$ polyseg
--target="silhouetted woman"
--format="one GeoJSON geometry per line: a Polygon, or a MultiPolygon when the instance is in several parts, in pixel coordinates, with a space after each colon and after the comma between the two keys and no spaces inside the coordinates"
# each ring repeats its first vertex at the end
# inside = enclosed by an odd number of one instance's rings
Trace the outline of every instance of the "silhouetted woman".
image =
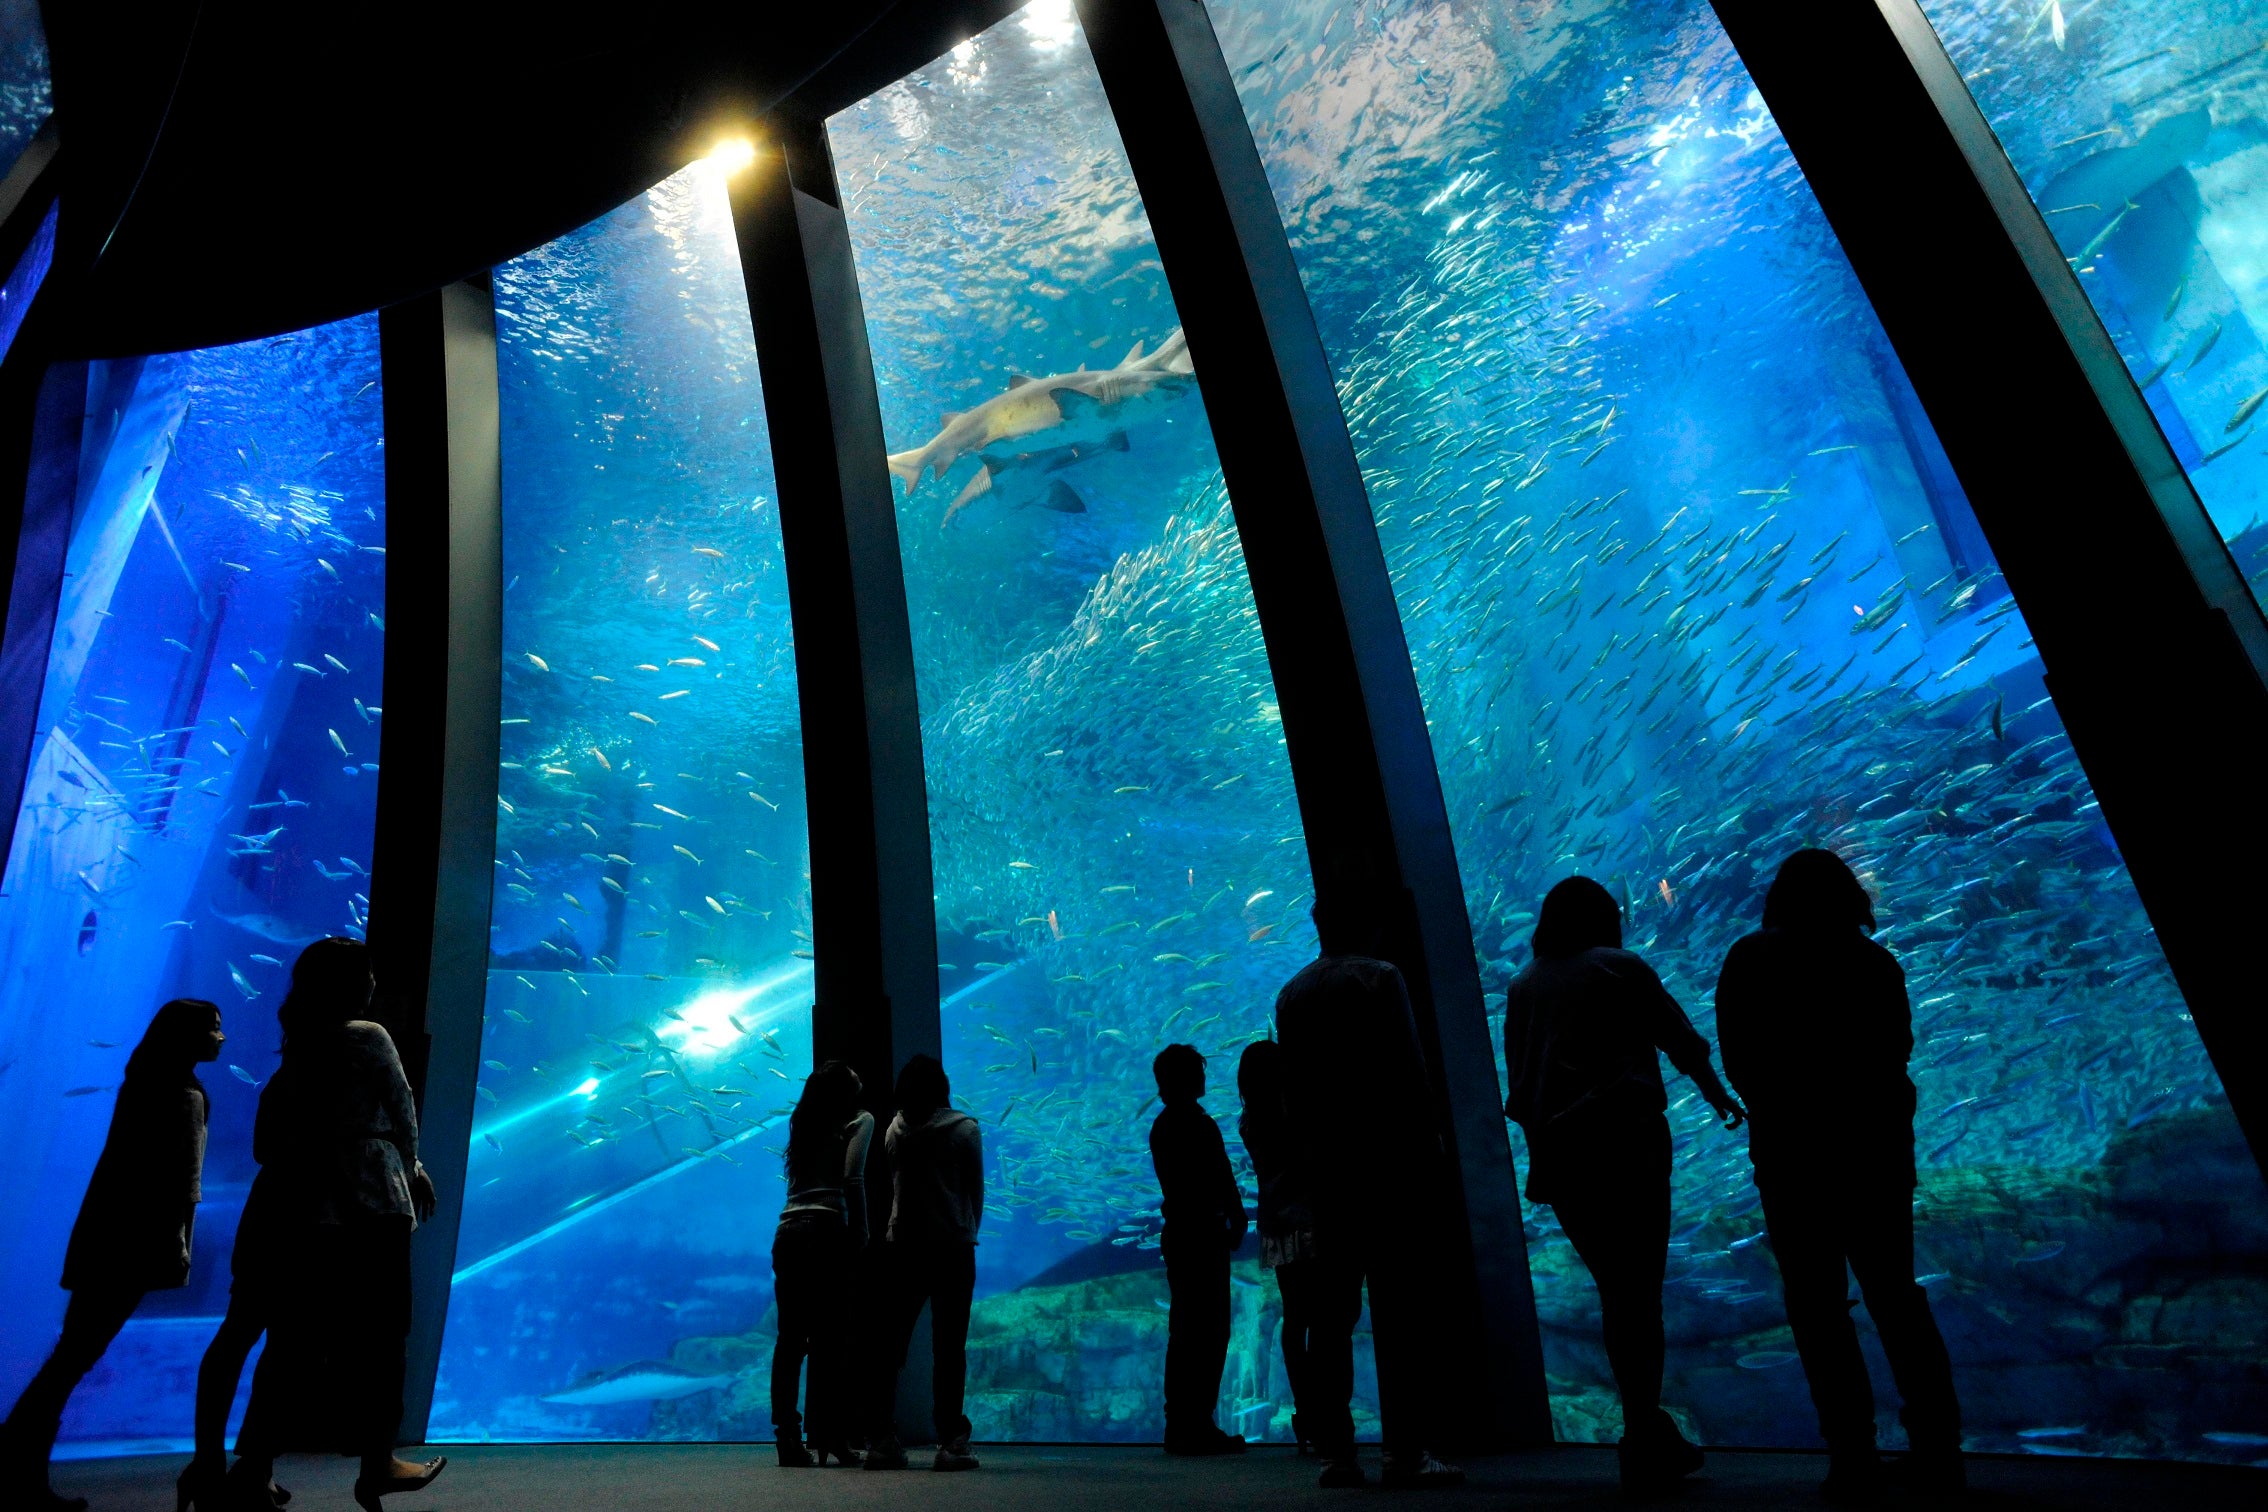
{"type": "Polygon", "coordinates": [[[1846,864],[1830,850],[1799,850],[1782,864],[1766,897],[1762,929],[1737,941],[1725,960],[1715,998],[1726,1072],[1754,1112],[1751,1149],[1768,1230],[1784,1286],[1787,1314],[1830,1452],[1829,1497],[1865,1499],[1879,1476],[1872,1391],[1850,1316],[1846,1264],[1856,1277],[1894,1373],[1913,1452],[1899,1474],[1923,1489],[1948,1490],[1963,1484],[1959,1414],[1947,1352],[1922,1288],[1914,1282],[1912,1198],[1917,1183],[1912,1127],[1917,1092],[1906,1070],[1914,1043],[1903,971],[1889,952],[1866,936],[1876,924],[1868,894],[1846,864]]]}
{"type": "Polygon", "coordinates": [[[216,1059],[223,1041],[219,1009],[208,1000],[176,999],[161,1006],[128,1061],[105,1142],[69,1240],[61,1283],[71,1294],[57,1348],[24,1390],[0,1433],[0,1501],[11,1507],[54,1509],[85,1507],[85,1500],[58,1496],[47,1483],[48,1462],[69,1396],[106,1351],[148,1291],[182,1287],[188,1279],[195,1210],[200,1198],[209,1101],[194,1068],[216,1059]]]}
{"type": "Polygon", "coordinates": [[[284,1032],[283,1063],[261,1096],[253,1153],[274,1184],[260,1239],[266,1251],[259,1264],[276,1288],[276,1308],[227,1485],[230,1505],[265,1512],[276,1453],[299,1448],[360,1455],[357,1502],[375,1512],[381,1495],[421,1488],[441,1472],[445,1458],[415,1466],[392,1454],[400,1420],[410,1302],[410,1235],[433,1208],[433,1188],[417,1158],[417,1115],[401,1062],[385,1028],[364,1019],[373,991],[368,949],[357,941],[333,936],[308,946],[293,967],[291,988],[278,1014],[284,1032]],[[309,1410],[315,1400],[337,1404],[333,1415],[309,1410]]]}
{"type": "Polygon", "coordinates": [[[1532,943],[1534,959],[1509,985],[1504,1046],[1510,1083],[1506,1112],[1525,1131],[1529,1153],[1528,1199],[1552,1206],[1561,1227],[1590,1271],[1599,1293],[1604,1344],[1622,1402],[1625,1430],[1619,1449],[1624,1489],[1641,1492],[1663,1486],[1701,1467],[1702,1451],[1685,1440],[1660,1405],[1665,1348],[1662,1302],[1670,1224],[1671,1141],[1658,1051],[1693,1081],[1730,1130],[1744,1115],[1711,1066],[1709,1047],[1649,965],[1622,947],[1621,910],[1604,888],[1588,878],[1570,877],[1553,887],[1544,900],[1532,943]]]}
{"type": "Polygon", "coordinates": [[[856,1463],[849,1441],[859,1409],[852,1353],[852,1276],[869,1238],[864,1176],[875,1120],[859,1107],[862,1081],[846,1063],[830,1060],[817,1067],[807,1081],[790,1118],[785,1164],[788,1189],[772,1249],[779,1336],[772,1363],[771,1406],[780,1465],[784,1467],[823,1467],[831,1453],[842,1466],[856,1463]],[[798,1379],[808,1359],[810,1380],[800,1432],[797,1410],[798,1379]]]}
{"type": "Polygon", "coordinates": [[[1281,1046],[1272,1039],[1249,1043],[1240,1057],[1236,1079],[1243,1108],[1237,1128],[1253,1167],[1258,1197],[1256,1216],[1262,1268],[1275,1272],[1282,1308],[1281,1343],[1286,1378],[1294,1397],[1292,1432],[1303,1453],[1315,1452],[1300,1412],[1308,1394],[1308,1330],[1314,1305],[1310,1283],[1317,1251],[1314,1214],[1295,1163],[1286,1107],[1281,1046]]]}

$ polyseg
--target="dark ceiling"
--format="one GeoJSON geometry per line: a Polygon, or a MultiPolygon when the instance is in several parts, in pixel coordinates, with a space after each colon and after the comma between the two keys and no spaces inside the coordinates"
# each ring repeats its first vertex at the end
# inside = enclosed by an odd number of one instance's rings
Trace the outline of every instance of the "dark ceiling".
{"type": "Polygon", "coordinates": [[[57,269],[89,268],[72,346],[85,356],[151,352],[249,339],[363,312],[480,271],[596,217],[704,152],[721,137],[777,107],[830,111],[918,65],[1015,5],[991,0],[833,0],[558,7],[395,0],[382,6],[253,0],[95,5],[78,0],[44,4],[63,153],[57,269]]]}

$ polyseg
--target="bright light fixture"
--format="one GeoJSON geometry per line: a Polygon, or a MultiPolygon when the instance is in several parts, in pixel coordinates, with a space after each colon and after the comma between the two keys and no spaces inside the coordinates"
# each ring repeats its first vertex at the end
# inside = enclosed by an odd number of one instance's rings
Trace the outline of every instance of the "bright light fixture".
{"type": "Polygon", "coordinates": [[[733,138],[718,143],[708,155],[708,162],[727,175],[737,172],[752,163],[756,155],[755,145],[745,138],[733,138]]]}

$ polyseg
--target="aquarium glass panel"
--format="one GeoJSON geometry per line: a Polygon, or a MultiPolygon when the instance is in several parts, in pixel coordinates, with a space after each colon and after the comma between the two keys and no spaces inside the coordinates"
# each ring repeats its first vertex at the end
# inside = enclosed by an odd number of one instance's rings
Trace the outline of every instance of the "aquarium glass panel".
{"type": "Polygon", "coordinates": [[[52,263],[57,212],[56,207],[50,206],[5,282],[0,284],[0,357],[4,357],[11,346],[52,263]]]}
{"type": "MultiPolygon", "coordinates": [[[[1166,1042],[1192,1042],[1212,1058],[1209,1103],[1236,1160],[1234,1059],[1269,1023],[1276,988],[1314,953],[1307,862],[1265,651],[1210,432],[1151,234],[1083,35],[1066,1],[1035,4],[831,121],[892,459],[923,730],[935,872],[945,1057],[957,1103],[978,1117],[986,1140],[988,1199],[970,1351],[970,1411],[979,1439],[1158,1440],[1166,1300],[1147,1128],[1157,1109],[1150,1060],[1166,1042]]],[[[1276,1345],[1277,1294],[1249,1242],[1235,1263],[1235,1329],[1218,1421],[1255,1438],[1287,1439],[1290,1402],[1276,1345]]]]}
{"type": "Polygon", "coordinates": [[[0,0],[0,175],[6,174],[52,112],[53,104],[48,51],[38,0],[0,0]]]}
{"type": "Polygon", "coordinates": [[[280,1040],[275,1018],[297,950],[321,935],[362,934],[380,762],[385,555],[381,393],[376,318],[366,317],[245,345],[56,368],[84,415],[74,514],[30,761],[0,900],[0,1135],[16,1155],[0,1168],[0,1201],[12,1217],[0,1242],[0,1396],[12,1400],[53,1344],[67,1297],[57,1286],[69,1231],[105,1136],[125,1062],[159,1002],[181,995],[219,1003],[228,1042],[201,1078],[211,1097],[209,1141],[188,1286],[151,1294],[72,1403],[62,1429],[66,1453],[188,1441],[196,1365],[227,1302],[234,1227],[253,1173],[251,1136],[258,1089],[275,1069],[280,1040]]]}
{"type": "MultiPolygon", "coordinates": [[[[1574,871],[1600,878],[1624,900],[1628,937],[1713,1038],[1712,989],[1727,947],[1756,921],[1771,869],[1799,845],[1836,848],[1869,884],[1914,1000],[1919,1272],[1952,1348],[1972,1446],[1986,1449],[2253,1458],[2268,1402],[2256,1370],[2268,1285],[2234,1253],[2257,1253],[2261,1184],[2055,710],[2027,630],[1916,400],[1783,141],[1708,6],[1691,0],[1549,10],[1465,0],[1343,6],[1323,0],[1213,0],[1212,8],[1337,373],[1427,706],[1492,1014],[1527,954],[1538,899],[1574,871]]],[[[1673,1075],[1674,1225],[1667,1293],[1671,1411],[1707,1443],[1817,1444],[1743,1144],[1673,1075]]],[[[1555,1418],[1562,1437],[1612,1440],[1621,1430],[1590,1282],[1544,1206],[1526,1214],[1555,1418]]],[[[1899,1433],[1877,1353],[1886,1442],[1899,1433]]]]}
{"type": "Polygon", "coordinates": [[[503,470],[504,646],[492,952],[465,1205],[430,1431],[437,1440],[747,1439],[769,1437],[770,1243],[780,1204],[784,1116],[809,1069],[810,903],[796,680],[772,466],[746,297],[722,173],[704,163],[684,170],[600,220],[497,269],[495,276],[503,470]]]}
{"type": "Polygon", "coordinates": [[[1921,0],[1921,5],[2013,162],[2256,596],[2268,585],[2268,368],[2268,4],[2260,0],[2152,0],[2116,5],[2050,0],[1921,0]]]}

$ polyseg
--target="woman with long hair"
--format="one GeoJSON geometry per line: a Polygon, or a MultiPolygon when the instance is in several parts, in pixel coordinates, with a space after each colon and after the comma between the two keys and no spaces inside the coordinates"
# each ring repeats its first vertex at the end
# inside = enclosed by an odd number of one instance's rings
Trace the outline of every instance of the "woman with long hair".
{"type": "Polygon", "coordinates": [[[1912,1134],[1917,1092],[1907,1070],[1914,1043],[1904,974],[1892,954],[1869,937],[1876,923],[1870,897],[1846,863],[1831,851],[1807,848],[1786,858],[1766,895],[1761,928],[1734,943],[1721,972],[1715,999],[1726,1072],[1755,1113],[1750,1151],[1792,1330],[1831,1457],[1824,1494],[1837,1501],[1868,1501],[1880,1480],[1873,1393],[1850,1315],[1847,1273],[1856,1276],[1899,1390],[1912,1451],[1893,1473],[1917,1489],[1946,1493],[1964,1485],[1959,1412],[1947,1349],[1914,1272],[1912,1198],[1918,1182],[1912,1134]]]}
{"type": "Polygon", "coordinates": [[[354,1499],[371,1512],[384,1494],[421,1489],[442,1471],[445,1458],[412,1465],[392,1453],[400,1421],[410,1305],[410,1236],[435,1205],[432,1185],[417,1158],[417,1114],[402,1064],[385,1028],[364,1018],[374,989],[367,946],[333,936],[308,945],[294,965],[290,989],[277,1015],[284,1031],[283,1064],[263,1092],[255,1132],[255,1159],[276,1179],[260,1234],[259,1268],[276,1288],[275,1312],[225,1492],[232,1507],[267,1512],[275,1455],[294,1447],[360,1455],[354,1499]],[[317,1399],[337,1404],[330,1415],[306,1410],[317,1399]]]}
{"type": "Polygon", "coordinates": [[[218,1006],[199,999],[176,999],[161,1005],[128,1061],[109,1130],[69,1240],[60,1284],[71,1293],[59,1342],[0,1428],[0,1483],[8,1506],[38,1509],[84,1508],[84,1499],[59,1497],[48,1483],[48,1463],[68,1398],[114,1340],[148,1291],[183,1287],[189,1276],[195,1210],[199,1200],[210,1101],[194,1069],[217,1058],[224,1039],[218,1006]]]}
{"type": "Polygon", "coordinates": [[[1532,941],[1534,958],[1509,987],[1504,1042],[1510,1090],[1505,1112],[1527,1135],[1529,1201],[1549,1205],[1598,1287],[1605,1347],[1624,1409],[1619,1471],[1626,1492],[1659,1490],[1701,1467],[1702,1451],[1684,1439],[1660,1403],[1665,1350],[1662,1298],[1669,1232],[1671,1144],[1660,1055],[1689,1077],[1731,1130],[1746,1116],[1710,1064],[1710,1048],[1647,963],[1622,947],[1621,909],[1601,884],[1580,876],[1564,879],[1546,894],[1532,941]]]}
{"type": "Polygon", "coordinates": [[[1277,1276],[1281,1306],[1281,1349],[1294,1403],[1291,1428],[1301,1453],[1316,1452],[1301,1413],[1308,1394],[1308,1331],[1312,1306],[1310,1281],[1317,1255],[1314,1217],[1296,1161],[1286,1107],[1281,1045],[1270,1038],[1249,1043],[1239,1058],[1237,1082],[1242,1108],[1237,1130],[1252,1165],[1257,1189],[1256,1223],[1260,1236],[1260,1264],[1277,1276]]]}
{"type": "Polygon", "coordinates": [[[779,1328],[771,1375],[771,1407],[780,1466],[802,1468],[824,1466],[830,1454],[845,1467],[857,1463],[849,1442],[857,1410],[853,1363],[850,1279],[869,1238],[864,1176],[875,1120],[859,1106],[862,1081],[848,1064],[832,1059],[819,1065],[807,1080],[791,1116],[785,1160],[787,1192],[772,1251],[779,1328]],[[802,1421],[797,1414],[798,1380],[808,1359],[810,1381],[802,1421]]]}

